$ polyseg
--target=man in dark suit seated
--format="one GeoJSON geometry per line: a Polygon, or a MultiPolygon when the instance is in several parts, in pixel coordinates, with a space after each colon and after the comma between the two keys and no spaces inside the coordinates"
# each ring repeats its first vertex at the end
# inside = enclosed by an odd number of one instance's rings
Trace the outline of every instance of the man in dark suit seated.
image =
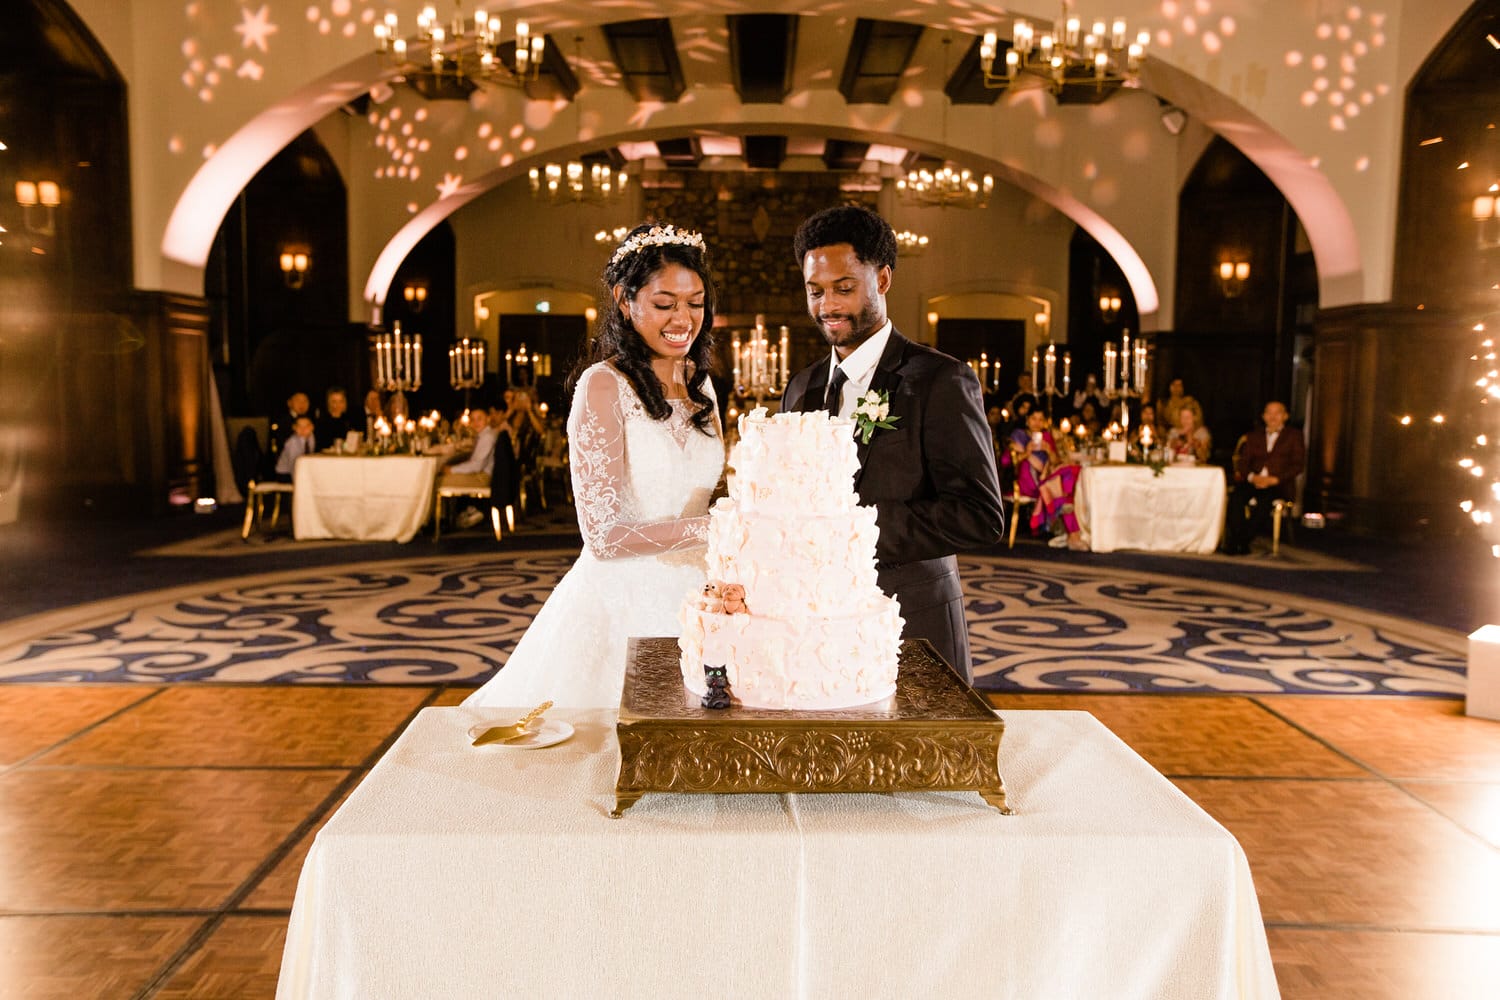
{"type": "Polygon", "coordinates": [[[273,454],[278,454],[287,441],[294,433],[294,427],[297,420],[302,417],[311,418],[309,397],[306,393],[298,391],[291,394],[287,401],[287,412],[273,419],[270,426],[270,449],[273,454]]]}
{"type": "Polygon", "coordinates": [[[1231,555],[1248,554],[1251,540],[1268,524],[1274,499],[1294,500],[1296,496],[1296,479],[1302,473],[1305,463],[1305,447],[1301,431],[1285,426],[1289,415],[1284,403],[1272,401],[1266,404],[1262,416],[1265,431],[1253,431],[1248,435],[1236,461],[1234,471],[1235,485],[1230,494],[1226,522],[1224,552],[1231,555]]]}
{"type": "Polygon", "coordinates": [[[783,397],[783,409],[795,411],[825,410],[849,418],[864,392],[888,394],[890,429],[876,429],[869,442],[856,445],[861,466],[854,483],[862,504],[876,507],[878,524],[877,567],[880,589],[897,599],[906,624],[903,637],[929,639],[940,655],[969,680],[973,680],[956,553],[995,543],[1002,536],[1003,516],[993,448],[977,377],[965,363],[902,337],[887,318],[886,299],[896,261],[896,244],[891,226],[873,211],[853,205],[822,210],[801,224],[794,241],[794,252],[803,274],[809,311],[832,352],[792,378],[783,397]]]}

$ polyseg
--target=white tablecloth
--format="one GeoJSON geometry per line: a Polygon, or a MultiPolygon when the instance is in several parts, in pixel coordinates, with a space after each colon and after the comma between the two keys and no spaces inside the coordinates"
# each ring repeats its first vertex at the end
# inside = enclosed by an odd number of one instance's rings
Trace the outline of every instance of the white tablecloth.
{"type": "Polygon", "coordinates": [[[1217,467],[1168,466],[1159,477],[1144,465],[1103,465],[1083,468],[1075,490],[1075,509],[1084,537],[1094,552],[1108,552],[1120,549],[1209,553],[1215,551],[1221,535],[1226,505],[1225,473],[1217,467]]]}
{"type": "Polygon", "coordinates": [[[1086,712],[1009,712],[1000,758],[1014,816],[1002,816],[973,793],[870,795],[647,795],[619,820],[609,818],[618,759],[611,712],[554,712],[579,730],[567,744],[543,750],[473,749],[464,735],[472,723],[507,718],[504,712],[438,708],[424,710],[317,837],[300,874],[277,997],[809,997],[1222,998],[1278,995],[1247,860],[1233,837],[1086,712]]]}
{"type": "Polygon", "coordinates": [[[443,459],[429,456],[382,456],[378,457],[309,455],[298,458],[294,467],[293,524],[296,539],[343,539],[411,541],[431,512],[436,478],[443,459]]]}

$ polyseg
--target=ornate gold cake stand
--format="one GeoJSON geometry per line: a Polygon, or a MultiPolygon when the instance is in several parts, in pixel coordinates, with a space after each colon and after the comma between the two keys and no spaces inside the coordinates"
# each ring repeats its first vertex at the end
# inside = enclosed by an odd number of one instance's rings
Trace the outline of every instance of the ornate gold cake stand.
{"type": "Polygon", "coordinates": [[[996,759],[1005,724],[924,639],[903,641],[895,695],[879,703],[836,711],[765,710],[736,707],[720,710],[705,709],[683,683],[676,640],[671,638],[632,638],[617,729],[621,758],[613,816],[619,817],[646,792],[732,793],[942,791],[973,790],[1006,815],[1010,814],[996,759]]]}

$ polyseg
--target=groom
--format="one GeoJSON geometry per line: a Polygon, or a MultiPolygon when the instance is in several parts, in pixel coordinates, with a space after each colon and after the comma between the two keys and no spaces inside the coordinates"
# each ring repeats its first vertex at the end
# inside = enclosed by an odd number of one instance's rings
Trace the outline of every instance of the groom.
{"type": "Polygon", "coordinates": [[[794,252],[803,273],[809,313],[832,349],[830,356],[795,374],[782,397],[785,411],[826,410],[847,418],[867,390],[888,394],[891,429],[876,429],[870,443],[857,445],[861,468],[854,482],[862,504],[876,506],[879,531],[877,554],[878,582],[884,592],[898,599],[905,624],[904,637],[929,639],[940,655],[972,682],[972,672],[956,553],[994,543],[1002,536],[1003,512],[990,431],[977,378],[964,363],[901,336],[887,318],[886,299],[898,250],[891,226],[875,212],[859,206],[841,206],[820,211],[802,224],[794,238],[794,252]]]}

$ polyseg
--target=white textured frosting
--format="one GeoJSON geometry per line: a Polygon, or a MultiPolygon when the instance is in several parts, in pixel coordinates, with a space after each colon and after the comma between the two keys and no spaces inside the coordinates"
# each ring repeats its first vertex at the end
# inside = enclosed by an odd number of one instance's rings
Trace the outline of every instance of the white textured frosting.
{"type": "Polygon", "coordinates": [[[740,439],[732,451],[729,463],[734,471],[729,493],[745,512],[799,514],[844,512],[857,504],[852,482],[859,468],[853,421],[832,417],[821,411],[767,415],[762,407],[739,417],[740,439]]]}
{"type": "Polygon", "coordinates": [[[744,587],[744,611],[726,615],[720,599],[690,594],[681,609],[681,667],[686,687],[701,696],[706,690],[703,665],[725,666],[733,697],[742,706],[781,709],[837,709],[879,701],[894,693],[903,623],[898,603],[877,587],[875,554],[878,535],[875,508],[858,506],[853,482],[859,466],[851,422],[820,412],[767,414],[759,408],[740,418],[741,438],[730,459],[735,472],[729,496],[715,503],[709,515],[707,570],[711,582],[744,587]]]}
{"type": "Polygon", "coordinates": [[[700,696],[706,692],[703,664],[724,665],[732,693],[739,705],[756,708],[830,710],[868,704],[891,696],[895,690],[902,621],[896,600],[878,594],[873,605],[853,615],[793,621],[744,614],[726,614],[703,610],[692,599],[685,603],[682,613],[681,664],[686,688],[700,696]]]}
{"type": "Polygon", "coordinates": [[[877,595],[875,548],[878,537],[875,508],[856,506],[841,514],[817,516],[777,516],[743,512],[735,501],[724,497],[711,510],[708,533],[707,575],[710,580],[738,583],[746,589],[746,604],[752,614],[776,617],[801,617],[847,613],[853,597],[877,595]]]}

